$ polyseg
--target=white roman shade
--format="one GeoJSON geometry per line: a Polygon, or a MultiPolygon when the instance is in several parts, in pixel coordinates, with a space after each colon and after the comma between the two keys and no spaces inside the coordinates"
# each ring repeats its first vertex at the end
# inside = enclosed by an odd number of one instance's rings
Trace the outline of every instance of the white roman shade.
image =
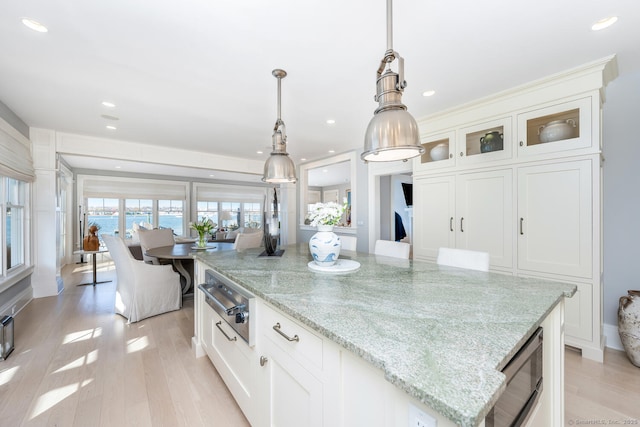
{"type": "Polygon", "coordinates": [[[97,176],[79,176],[78,180],[82,182],[82,194],[84,198],[91,197],[126,199],[126,198],[149,199],[186,200],[187,196],[188,183],[184,182],[152,180],[129,178],[97,176]]]}
{"type": "Polygon", "coordinates": [[[34,182],[35,176],[30,148],[27,140],[25,144],[14,137],[0,127],[0,175],[9,177],[26,182],[34,182]]]}
{"type": "Polygon", "coordinates": [[[256,187],[228,185],[194,183],[194,191],[197,201],[241,202],[264,202],[266,191],[266,187],[256,187]]]}

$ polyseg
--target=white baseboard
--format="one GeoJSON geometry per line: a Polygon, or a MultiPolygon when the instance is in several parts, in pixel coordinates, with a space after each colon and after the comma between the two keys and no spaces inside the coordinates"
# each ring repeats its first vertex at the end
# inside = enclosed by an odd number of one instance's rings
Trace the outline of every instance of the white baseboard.
{"type": "Polygon", "coordinates": [[[611,325],[605,323],[603,326],[603,332],[606,338],[606,346],[613,349],[624,351],[622,343],[620,339],[617,325],[611,325]]]}
{"type": "Polygon", "coordinates": [[[33,287],[29,286],[21,292],[16,295],[10,300],[5,303],[0,309],[0,316],[4,315],[8,315],[13,317],[27,305],[33,298],[32,288],[33,287]]]}

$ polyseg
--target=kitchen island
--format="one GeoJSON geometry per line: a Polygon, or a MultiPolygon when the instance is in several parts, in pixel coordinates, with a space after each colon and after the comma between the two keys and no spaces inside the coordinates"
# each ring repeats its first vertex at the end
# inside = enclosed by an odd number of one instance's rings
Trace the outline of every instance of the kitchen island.
{"type": "MultiPolygon", "coordinates": [[[[437,419],[440,425],[480,426],[505,387],[505,377],[500,371],[535,330],[546,321],[550,330],[545,329],[545,344],[561,363],[562,344],[563,298],[572,296],[575,291],[574,285],[438,266],[433,264],[345,251],[340,257],[360,262],[360,269],[339,274],[315,272],[307,266],[311,259],[307,244],[286,246],[283,257],[259,258],[260,249],[197,254],[197,277],[202,282],[205,268],[215,270],[256,296],[261,305],[252,316],[258,330],[268,320],[281,313],[309,331],[310,339],[300,338],[299,343],[317,342],[314,352],[295,351],[307,368],[304,372],[320,383],[320,404],[314,403],[325,418],[313,421],[319,425],[335,425],[326,407],[334,405],[333,412],[345,412],[336,419],[360,421],[367,417],[348,412],[356,393],[349,394],[349,389],[361,389],[364,397],[380,384],[352,373],[357,371],[378,372],[395,391],[407,396],[408,401],[426,405],[418,409],[437,419]]],[[[232,367],[225,379],[223,363],[231,359],[223,354],[212,356],[207,341],[212,332],[202,326],[207,307],[201,303],[201,292],[197,292],[194,347],[204,347],[252,424],[269,423],[269,404],[259,403],[274,386],[262,387],[259,369],[269,362],[262,349],[271,349],[273,354],[284,353],[285,344],[272,345],[262,332],[257,335],[255,346],[250,348],[243,342],[234,342],[234,359],[246,359],[246,366],[254,375],[232,367]],[[246,375],[241,387],[235,387],[246,396],[239,399],[229,382],[236,376],[241,379],[246,375]]],[[[543,393],[551,393],[562,402],[561,390],[563,366],[547,366],[553,358],[545,354],[545,381],[554,381],[543,393]]],[[[398,418],[388,412],[400,410],[392,407],[376,425],[394,425],[398,418]]],[[[373,413],[377,413],[376,401],[353,403],[373,413]]],[[[546,408],[547,412],[558,412],[558,408],[546,408]]],[[[282,364],[283,369],[291,367],[292,363],[282,364]]]]}

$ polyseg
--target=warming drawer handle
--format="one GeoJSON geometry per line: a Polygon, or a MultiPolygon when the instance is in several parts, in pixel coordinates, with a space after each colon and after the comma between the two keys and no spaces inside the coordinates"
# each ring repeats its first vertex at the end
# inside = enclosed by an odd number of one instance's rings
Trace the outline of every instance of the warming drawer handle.
{"type": "Polygon", "coordinates": [[[289,341],[292,342],[292,341],[299,342],[300,340],[297,334],[292,337],[288,336],[288,335],[281,331],[281,326],[279,322],[273,326],[273,330],[274,330],[279,334],[289,341]]]}
{"type": "Polygon", "coordinates": [[[221,327],[222,321],[218,321],[216,324],[216,326],[228,340],[229,341],[237,341],[237,337],[235,335],[232,339],[221,327]]]}

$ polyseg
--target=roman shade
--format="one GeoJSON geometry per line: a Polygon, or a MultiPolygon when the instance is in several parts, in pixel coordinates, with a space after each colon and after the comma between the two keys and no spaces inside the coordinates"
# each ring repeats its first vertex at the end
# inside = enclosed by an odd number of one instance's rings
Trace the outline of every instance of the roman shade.
{"type": "Polygon", "coordinates": [[[260,203],[264,202],[266,191],[266,187],[254,187],[234,185],[204,184],[198,183],[194,185],[194,192],[198,201],[212,201],[235,202],[253,202],[260,203]]]}
{"type": "Polygon", "coordinates": [[[35,180],[35,175],[31,153],[28,140],[26,142],[22,142],[0,127],[0,175],[10,177],[21,181],[32,182],[35,180]]]}
{"type": "Polygon", "coordinates": [[[85,176],[78,179],[82,182],[82,191],[83,197],[118,198],[126,198],[186,200],[187,194],[188,183],[142,179],[99,176],[85,176]]]}

